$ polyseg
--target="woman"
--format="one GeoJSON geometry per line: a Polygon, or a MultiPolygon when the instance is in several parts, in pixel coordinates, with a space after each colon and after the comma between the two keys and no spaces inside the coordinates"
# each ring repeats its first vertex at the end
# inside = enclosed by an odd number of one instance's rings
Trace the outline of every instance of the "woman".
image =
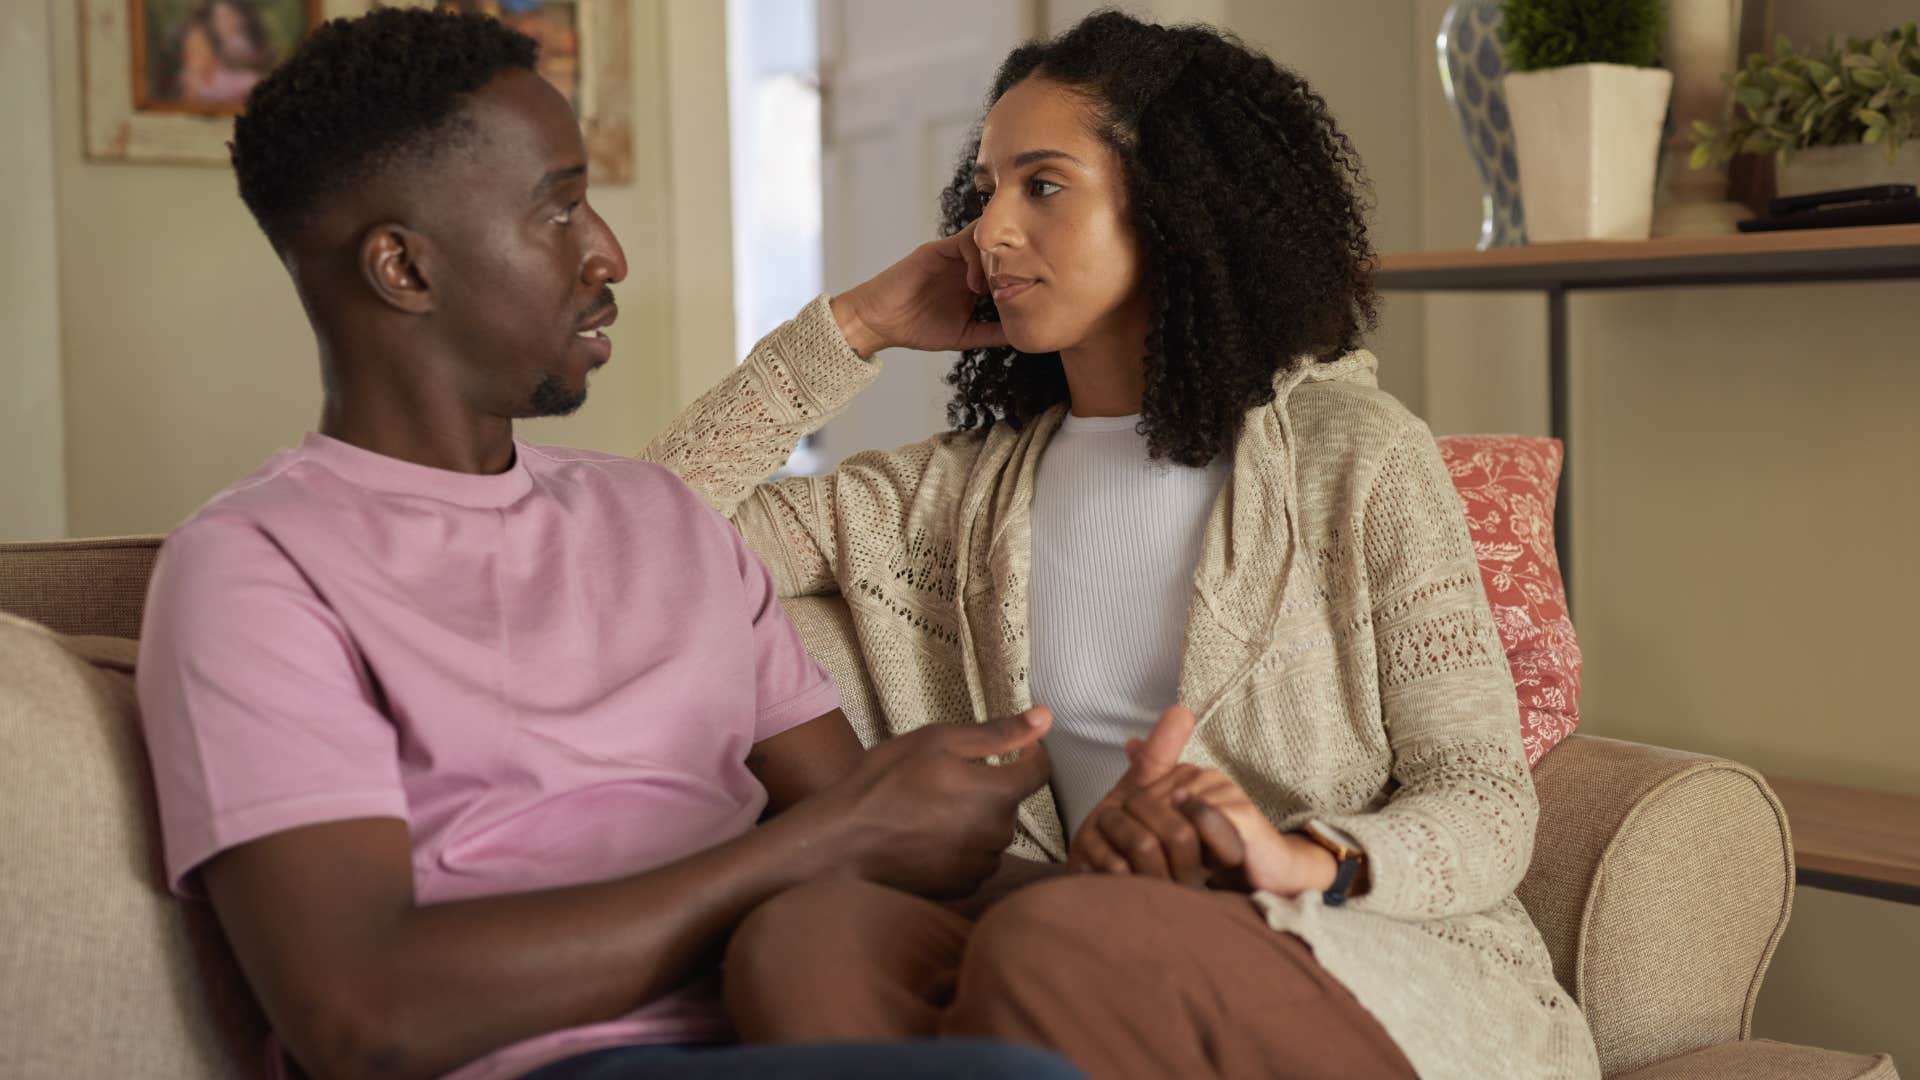
{"type": "Polygon", "coordinates": [[[883,345],[924,339],[914,312],[868,284],[816,306],[774,334],[649,448],[732,517],[789,595],[844,595],[887,733],[954,716],[995,717],[1044,701],[1060,716],[1047,740],[1054,781],[1023,808],[1016,852],[1081,872],[1013,892],[975,924],[927,902],[845,882],[808,886],[773,902],[736,935],[726,979],[737,1022],[749,1039],[975,1034],[1053,1044],[1095,1076],[1256,1075],[1598,1076],[1592,1039],[1514,892],[1530,857],[1537,806],[1521,746],[1515,699],[1464,524],[1429,431],[1375,385],[1373,357],[1354,348],[1374,317],[1359,162],[1322,101],[1300,78],[1209,28],[1158,28],[1109,11],[1009,57],[994,83],[987,119],[943,200],[948,236],[895,267],[966,267],[1007,341],[968,349],[952,374],[954,431],[896,451],[852,456],[831,477],[751,484],[877,374],[867,357],[883,345]],[[871,976],[830,975],[859,954],[871,976]]]}

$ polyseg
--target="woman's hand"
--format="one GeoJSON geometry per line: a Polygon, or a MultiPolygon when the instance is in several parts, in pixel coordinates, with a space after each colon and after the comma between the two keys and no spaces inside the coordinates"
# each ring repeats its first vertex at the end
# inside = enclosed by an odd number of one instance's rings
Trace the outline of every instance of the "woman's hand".
{"type": "Polygon", "coordinates": [[[1248,891],[1262,890],[1289,898],[1308,891],[1323,891],[1333,885],[1338,867],[1331,852],[1299,833],[1280,833],[1238,784],[1219,770],[1205,769],[1170,790],[1169,799],[1202,839],[1213,886],[1248,891]]]}
{"type": "Polygon", "coordinates": [[[1177,704],[1164,712],[1147,738],[1128,742],[1129,768],[1111,791],[1091,810],[1070,842],[1068,871],[1134,874],[1170,880],[1193,887],[1268,891],[1284,897],[1331,887],[1337,868],[1331,853],[1302,835],[1280,833],[1236,782],[1219,770],[1179,764],[1179,757],[1197,724],[1193,712],[1177,704]]]}
{"type": "Polygon", "coordinates": [[[1179,767],[1179,758],[1197,722],[1193,712],[1177,704],[1164,711],[1145,741],[1131,740],[1126,746],[1130,767],[1105,797],[1089,812],[1069,845],[1068,871],[1137,872],[1172,878],[1176,863],[1182,876],[1190,876],[1197,859],[1197,837],[1185,836],[1192,828],[1171,808],[1172,785],[1163,785],[1149,797],[1142,797],[1179,767]]]}
{"type": "Polygon", "coordinates": [[[1004,331],[999,323],[974,321],[975,300],[987,287],[971,224],[955,235],[924,243],[900,261],[865,282],[832,298],[832,311],[844,336],[858,354],[869,357],[885,348],[902,347],[931,351],[961,350],[1007,344],[1004,331]]]}

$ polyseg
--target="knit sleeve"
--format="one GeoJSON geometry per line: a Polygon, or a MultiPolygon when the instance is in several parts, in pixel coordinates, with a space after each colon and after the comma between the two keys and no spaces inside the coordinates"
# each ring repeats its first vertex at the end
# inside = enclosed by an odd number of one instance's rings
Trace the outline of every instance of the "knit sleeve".
{"type": "Polygon", "coordinates": [[[1446,468],[1425,425],[1414,424],[1383,456],[1357,523],[1369,588],[1382,711],[1393,755],[1394,790],[1385,806],[1374,812],[1326,818],[1353,835],[1366,851],[1371,887],[1352,901],[1354,908],[1415,921],[1489,909],[1514,892],[1530,861],[1538,807],[1520,736],[1516,696],[1479,574],[1469,534],[1446,468]]]}
{"type": "Polygon", "coordinates": [[[785,598],[835,590],[835,478],[802,477],[770,483],[765,479],[783,464],[801,438],[819,428],[878,376],[879,365],[856,354],[841,335],[824,294],[760,341],[735,370],[683,410],[639,455],[673,471],[712,507],[729,518],[772,572],[779,595],[785,598]]]}

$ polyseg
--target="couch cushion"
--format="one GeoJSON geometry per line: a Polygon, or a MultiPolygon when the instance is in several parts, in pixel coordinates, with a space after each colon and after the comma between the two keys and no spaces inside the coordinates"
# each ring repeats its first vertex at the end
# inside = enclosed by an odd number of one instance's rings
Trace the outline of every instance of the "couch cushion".
{"type": "Polygon", "coordinates": [[[1465,512],[1485,588],[1518,692],[1523,739],[1530,766],[1577,727],[1581,655],[1570,617],[1555,546],[1553,523],[1563,451],[1558,440],[1510,435],[1445,436],[1436,440],[1465,512]]]}
{"type": "Polygon", "coordinates": [[[1620,1074],[1610,1074],[1609,1080],[1898,1080],[1893,1063],[1887,1054],[1861,1055],[1765,1040],[1745,1040],[1721,1044],[1620,1074]]]}
{"type": "Polygon", "coordinates": [[[61,634],[138,637],[149,577],[163,537],[147,536],[0,544],[0,610],[46,625],[61,634]]]}
{"type": "Polygon", "coordinates": [[[0,613],[0,829],[4,829],[5,870],[0,880],[0,1076],[218,1077],[258,1074],[266,1030],[207,907],[179,903],[164,890],[151,784],[139,738],[132,677],[134,642],[107,638],[66,639],[26,620],[0,613]]]}

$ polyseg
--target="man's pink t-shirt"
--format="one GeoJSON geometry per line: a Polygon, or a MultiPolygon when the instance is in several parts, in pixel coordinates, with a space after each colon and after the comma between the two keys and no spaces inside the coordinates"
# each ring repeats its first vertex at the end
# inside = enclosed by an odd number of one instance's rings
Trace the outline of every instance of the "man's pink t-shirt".
{"type": "MultiPolygon", "coordinates": [[[[150,589],[138,675],[144,727],[158,790],[169,882],[184,896],[197,892],[196,868],[219,851],[298,826],[365,817],[400,818],[410,827],[416,900],[424,904],[605,880],[646,871],[742,835],[756,824],[767,794],[743,763],[751,745],[839,707],[838,693],[784,618],[770,577],[730,525],[666,470],[633,459],[521,444],[507,473],[481,476],[421,467],[314,434],[208,504],[165,541],[150,589]]],[[[554,1033],[508,1047],[455,1072],[463,1080],[516,1076],[547,1062],[608,1045],[722,1039],[727,1031],[710,975],[617,1021],[554,1033]]]]}

